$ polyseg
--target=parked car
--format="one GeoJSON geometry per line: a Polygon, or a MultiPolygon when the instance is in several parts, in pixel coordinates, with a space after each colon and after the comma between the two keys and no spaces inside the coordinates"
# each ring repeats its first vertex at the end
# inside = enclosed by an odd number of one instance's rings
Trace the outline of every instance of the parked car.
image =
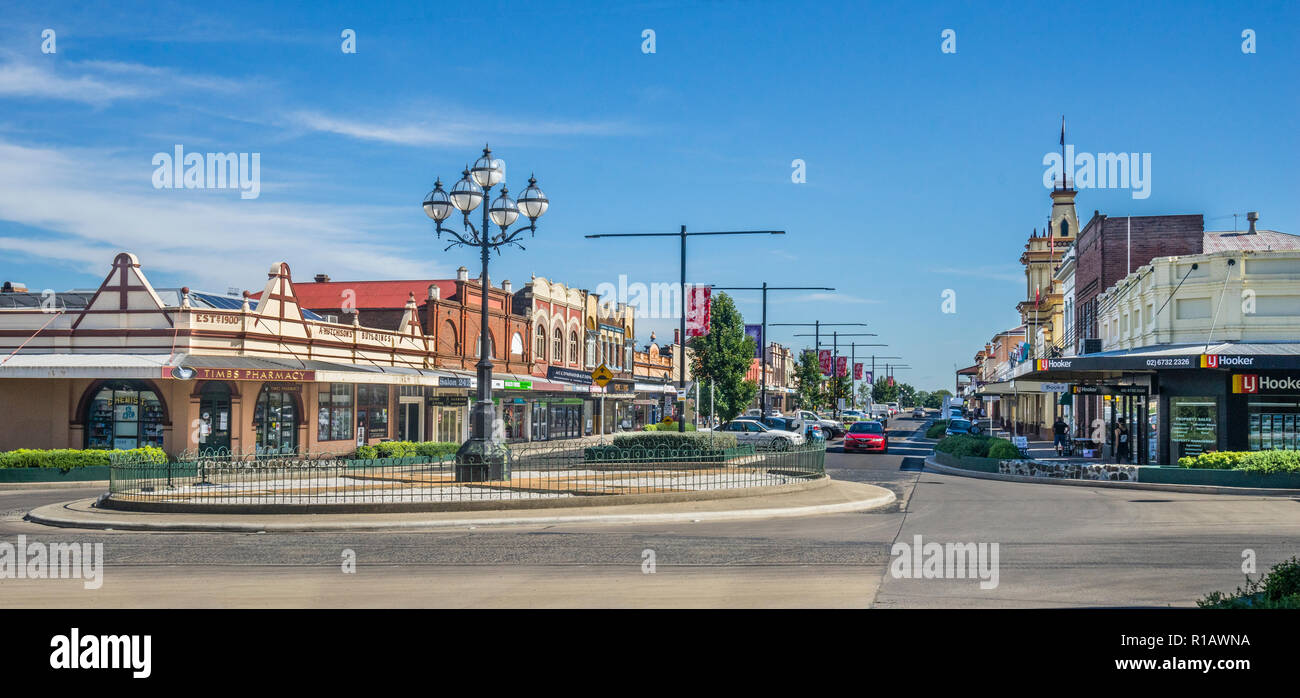
{"type": "Polygon", "coordinates": [[[734,420],[726,424],[718,431],[735,434],[739,443],[778,450],[786,450],[793,446],[798,446],[805,443],[806,437],[800,433],[777,429],[773,429],[755,420],[746,418],[734,420]]]}
{"type": "Polygon", "coordinates": [[[922,407],[917,407],[913,409],[912,418],[918,418],[922,419],[927,417],[927,411],[922,407]]]}
{"type": "Polygon", "coordinates": [[[800,410],[795,413],[797,417],[806,423],[814,423],[819,425],[822,429],[827,438],[837,438],[845,432],[844,426],[838,421],[822,417],[812,411],[804,410],[800,410]]]}
{"type": "Polygon", "coordinates": [[[944,434],[949,436],[960,434],[964,434],[977,435],[981,433],[981,428],[967,419],[961,418],[950,419],[944,434]]]}
{"type": "Polygon", "coordinates": [[[876,421],[860,421],[852,424],[845,436],[843,443],[845,451],[877,451],[888,454],[888,438],[883,425],[876,421]]]}

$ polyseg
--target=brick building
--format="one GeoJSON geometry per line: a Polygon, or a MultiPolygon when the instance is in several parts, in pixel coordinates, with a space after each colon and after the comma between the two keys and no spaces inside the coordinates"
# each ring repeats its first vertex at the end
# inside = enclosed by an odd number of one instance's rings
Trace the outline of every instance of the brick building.
{"type": "Polygon", "coordinates": [[[1099,339],[1098,313],[1098,296],[1133,270],[1147,264],[1154,258],[1178,255],[1199,254],[1203,251],[1205,234],[1203,215],[1181,215],[1110,217],[1096,212],[1080,233],[1076,242],[1076,264],[1074,282],[1074,332],[1077,354],[1100,350],[1099,343],[1086,341],[1099,339]]]}

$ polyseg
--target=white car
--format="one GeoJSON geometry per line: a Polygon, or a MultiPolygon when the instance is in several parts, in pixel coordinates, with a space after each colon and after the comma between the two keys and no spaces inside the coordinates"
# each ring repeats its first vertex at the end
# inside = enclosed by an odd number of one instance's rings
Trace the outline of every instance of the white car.
{"type": "Polygon", "coordinates": [[[843,423],[835,420],[821,418],[816,414],[807,410],[801,410],[796,413],[795,418],[805,424],[812,423],[821,426],[828,439],[844,433],[845,429],[843,423]]]}
{"type": "Polygon", "coordinates": [[[769,428],[765,425],[750,419],[736,419],[722,426],[718,431],[735,435],[739,443],[746,444],[778,450],[787,450],[791,447],[803,445],[806,439],[803,434],[794,432],[769,428]]]}

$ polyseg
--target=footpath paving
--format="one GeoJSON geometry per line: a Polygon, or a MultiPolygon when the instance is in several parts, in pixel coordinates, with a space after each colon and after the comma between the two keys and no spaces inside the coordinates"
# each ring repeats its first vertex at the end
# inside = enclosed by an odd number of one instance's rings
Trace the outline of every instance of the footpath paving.
{"type": "Polygon", "coordinates": [[[798,491],[710,500],[537,509],[381,514],[186,514],[122,511],[96,508],[94,498],[37,507],[27,514],[27,521],[66,528],[121,530],[258,532],[379,530],[503,526],[522,526],[579,523],[621,524],[718,521],[808,516],[872,510],[888,506],[896,500],[892,491],[871,484],[827,480],[824,485],[798,491]]]}

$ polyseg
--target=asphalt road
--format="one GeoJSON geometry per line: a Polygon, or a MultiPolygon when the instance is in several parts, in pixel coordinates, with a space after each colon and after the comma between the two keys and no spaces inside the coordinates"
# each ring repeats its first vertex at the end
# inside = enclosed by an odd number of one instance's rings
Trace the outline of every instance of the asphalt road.
{"type": "Polygon", "coordinates": [[[988,481],[919,471],[931,444],[910,439],[921,421],[897,418],[890,426],[890,454],[844,454],[835,441],[826,460],[831,477],[888,486],[899,502],[882,511],[775,520],[649,525],[569,525],[402,532],[262,534],[113,532],[53,529],[21,521],[22,512],[42,504],[93,496],[95,489],[0,491],[0,542],[15,542],[18,535],[48,542],[103,543],[107,561],[101,588],[93,590],[74,580],[0,580],[0,607],[885,607],[1187,606],[1213,589],[1229,591],[1242,582],[1242,551],[1253,549],[1259,569],[1300,552],[1300,499],[1199,495],[988,481]],[[986,590],[972,578],[898,578],[889,571],[894,542],[912,543],[919,534],[925,543],[998,543],[998,586],[986,590]],[[342,572],[347,550],[355,553],[355,573],[342,572]],[[646,550],[653,551],[654,571],[647,573],[646,550]]]}

